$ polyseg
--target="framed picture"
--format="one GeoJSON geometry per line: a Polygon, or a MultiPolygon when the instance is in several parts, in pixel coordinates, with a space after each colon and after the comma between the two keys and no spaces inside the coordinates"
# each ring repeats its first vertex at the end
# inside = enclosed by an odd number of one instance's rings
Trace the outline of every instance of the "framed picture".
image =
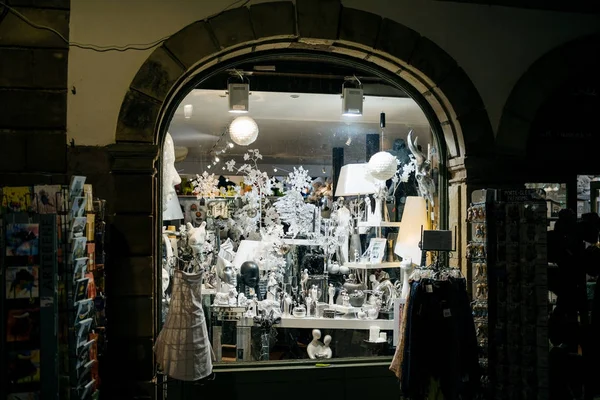
{"type": "Polygon", "coordinates": [[[367,248],[368,256],[368,262],[375,264],[381,263],[386,253],[386,238],[374,238],[370,240],[368,250],[367,248]]]}

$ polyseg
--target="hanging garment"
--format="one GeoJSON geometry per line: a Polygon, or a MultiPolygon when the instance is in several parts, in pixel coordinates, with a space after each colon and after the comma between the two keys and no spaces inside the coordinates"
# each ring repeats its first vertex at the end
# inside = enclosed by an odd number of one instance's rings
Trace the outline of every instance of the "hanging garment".
{"type": "Polygon", "coordinates": [[[201,289],[203,273],[187,273],[176,269],[174,272],[172,296],[166,321],[157,339],[154,349],[157,357],[157,361],[165,374],[172,378],[184,381],[194,381],[206,377],[212,373],[212,348],[210,343],[201,301],[201,289]]]}
{"type": "Polygon", "coordinates": [[[412,399],[425,399],[431,392],[432,379],[439,383],[439,388],[446,400],[470,399],[474,397],[480,378],[478,359],[476,333],[467,293],[465,280],[453,278],[444,281],[427,279],[412,282],[404,333],[401,366],[401,388],[403,395],[412,399]]]}

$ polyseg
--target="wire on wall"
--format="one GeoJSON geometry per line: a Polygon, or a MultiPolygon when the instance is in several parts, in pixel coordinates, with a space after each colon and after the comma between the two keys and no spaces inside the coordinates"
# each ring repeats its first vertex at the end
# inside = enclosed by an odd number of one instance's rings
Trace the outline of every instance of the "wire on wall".
{"type": "MultiPolygon", "coordinates": [[[[71,42],[55,29],[47,26],[37,24],[29,19],[18,11],[0,0],[0,6],[4,7],[0,15],[5,16],[8,11],[24,22],[35,29],[44,30],[52,33],[71,47],[98,52],[106,52],[115,51],[119,52],[134,51],[143,51],[148,50],[160,45],[172,35],[169,35],[149,43],[139,44],[129,44],[121,46],[114,45],[104,46],[74,42],[71,42]]],[[[205,18],[205,20],[215,17],[230,9],[237,4],[241,3],[238,8],[245,7],[251,0],[236,0],[217,13],[205,18]]]]}

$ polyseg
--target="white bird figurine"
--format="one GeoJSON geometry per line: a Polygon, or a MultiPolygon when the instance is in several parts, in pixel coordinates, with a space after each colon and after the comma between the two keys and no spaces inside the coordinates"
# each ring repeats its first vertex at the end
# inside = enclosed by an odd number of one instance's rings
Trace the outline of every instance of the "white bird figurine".
{"type": "Polygon", "coordinates": [[[195,228],[189,222],[186,224],[188,237],[188,245],[193,249],[195,254],[199,254],[206,239],[206,223],[204,220],[199,227],[195,228]]]}

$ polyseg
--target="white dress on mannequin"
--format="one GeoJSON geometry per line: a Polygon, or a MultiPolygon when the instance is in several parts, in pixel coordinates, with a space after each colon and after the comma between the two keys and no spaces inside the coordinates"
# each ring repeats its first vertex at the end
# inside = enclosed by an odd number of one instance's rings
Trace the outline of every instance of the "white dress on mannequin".
{"type": "Polygon", "coordinates": [[[188,273],[178,270],[174,270],[172,296],[166,321],[157,339],[154,349],[158,363],[165,374],[172,378],[184,381],[195,381],[206,377],[212,373],[212,349],[209,339],[201,299],[201,292],[203,273],[188,273]]]}

